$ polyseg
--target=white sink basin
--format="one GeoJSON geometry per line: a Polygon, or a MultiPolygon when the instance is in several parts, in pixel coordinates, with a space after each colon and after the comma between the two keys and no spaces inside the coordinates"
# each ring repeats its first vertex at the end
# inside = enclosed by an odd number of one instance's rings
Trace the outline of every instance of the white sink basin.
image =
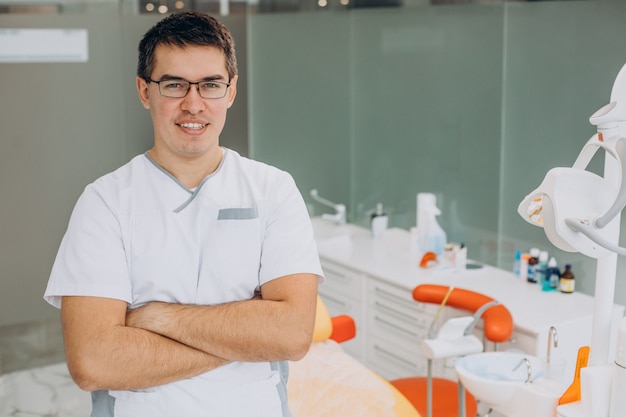
{"type": "Polygon", "coordinates": [[[529,361],[531,369],[530,380],[534,381],[543,375],[542,362],[537,358],[533,356],[515,352],[485,352],[476,354],[468,355],[457,360],[455,367],[458,376],[465,388],[477,398],[493,407],[505,404],[510,401],[518,389],[526,384],[528,377],[528,368],[524,359],[529,361]]]}

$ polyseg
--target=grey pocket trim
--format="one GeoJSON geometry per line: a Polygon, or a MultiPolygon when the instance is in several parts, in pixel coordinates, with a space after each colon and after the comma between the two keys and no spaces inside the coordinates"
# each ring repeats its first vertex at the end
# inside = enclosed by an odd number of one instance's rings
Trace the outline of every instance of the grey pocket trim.
{"type": "Polygon", "coordinates": [[[231,208],[219,209],[218,220],[242,220],[253,219],[258,218],[258,214],[257,207],[253,207],[249,208],[231,208]]]}

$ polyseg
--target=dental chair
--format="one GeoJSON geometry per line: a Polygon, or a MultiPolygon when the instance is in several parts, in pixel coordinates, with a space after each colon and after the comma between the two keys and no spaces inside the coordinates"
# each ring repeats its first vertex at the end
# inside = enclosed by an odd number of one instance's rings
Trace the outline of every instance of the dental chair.
{"type": "MultiPolygon", "coordinates": [[[[436,304],[465,310],[474,314],[474,318],[471,329],[479,318],[483,319],[484,338],[494,343],[494,350],[498,350],[498,344],[509,340],[513,332],[513,322],[511,314],[505,306],[497,303],[494,299],[485,295],[468,290],[440,285],[425,284],[417,286],[412,293],[414,300],[419,302],[436,304]]],[[[432,377],[431,370],[432,363],[430,358],[428,376],[424,377],[420,376],[398,379],[391,382],[411,403],[420,414],[425,417],[456,417],[461,416],[474,417],[477,413],[477,403],[473,396],[467,392],[456,382],[448,379],[432,377]]],[[[481,342],[479,347],[482,351],[481,342]]]]}
{"type": "Polygon", "coordinates": [[[331,317],[320,297],[318,297],[315,326],[312,345],[306,356],[300,361],[290,363],[290,372],[287,386],[291,413],[295,417],[420,417],[419,413],[403,395],[392,385],[346,353],[339,343],[355,338],[356,328],[353,318],[346,315],[331,317]]]}

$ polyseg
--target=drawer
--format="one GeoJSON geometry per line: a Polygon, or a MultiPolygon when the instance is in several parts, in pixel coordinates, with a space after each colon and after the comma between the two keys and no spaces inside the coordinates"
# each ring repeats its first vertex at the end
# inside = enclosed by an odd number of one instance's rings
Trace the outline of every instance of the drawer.
{"type": "Polygon", "coordinates": [[[429,325],[432,318],[437,310],[438,306],[431,304],[423,303],[415,301],[412,297],[412,291],[406,289],[402,289],[370,278],[368,285],[368,297],[370,306],[380,305],[384,305],[398,313],[408,317],[430,317],[427,325],[429,325]]]}
{"type": "Polygon", "coordinates": [[[371,335],[391,340],[396,344],[406,346],[417,349],[422,341],[426,338],[428,331],[427,327],[419,325],[418,322],[428,321],[415,317],[408,317],[393,313],[385,306],[376,306],[368,310],[367,315],[367,327],[368,335],[371,335]]]}
{"type": "Polygon", "coordinates": [[[366,366],[373,370],[387,380],[413,376],[421,376],[426,375],[426,366],[427,362],[418,350],[411,350],[400,347],[380,338],[368,338],[366,350],[366,366]]]}
{"type": "Polygon", "coordinates": [[[350,269],[328,261],[322,261],[322,268],[325,276],[325,280],[324,284],[320,286],[320,290],[330,294],[339,293],[352,298],[362,300],[364,295],[365,281],[365,277],[360,273],[350,269]]]}
{"type": "Polygon", "coordinates": [[[364,307],[362,301],[346,297],[345,295],[331,292],[324,288],[320,287],[318,291],[320,296],[321,297],[331,316],[335,316],[344,314],[350,316],[355,320],[357,327],[362,326],[364,322],[364,313],[363,315],[364,307]]]}

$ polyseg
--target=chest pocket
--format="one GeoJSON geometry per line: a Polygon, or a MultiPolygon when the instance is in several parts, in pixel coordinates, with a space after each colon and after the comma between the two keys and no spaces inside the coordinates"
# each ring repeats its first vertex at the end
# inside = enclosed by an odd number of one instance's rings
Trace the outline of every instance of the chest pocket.
{"type": "Polygon", "coordinates": [[[230,301],[251,298],[259,285],[259,275],[263,233],[262,223],[255,206],[248,208],[220,208],[217,214],[217,219],[208,229],[203,243],[202,266],[199,276],[198,287],[198,304],[209,303],[217,298],[230,301]]]}
{"type": "Polygon", "coordinates": [[[249,220],[258,218],[258,211],[256,207],[250,208],[228,208],[220,209],[218,213],[218,220],[249,220]]]}
{"type": "Polygon", "coordinates": [[[215,304],[251,298],[258,285],[263,229],[256,207],[246,208],[226,208],[208,207],[198,208],[190,206],[179,213],[149,213],[135,218],[131,242],[131,277],[133,289],[133,304],[140,304],[151,301],[158,301],[197,304],[215,304]]]}

